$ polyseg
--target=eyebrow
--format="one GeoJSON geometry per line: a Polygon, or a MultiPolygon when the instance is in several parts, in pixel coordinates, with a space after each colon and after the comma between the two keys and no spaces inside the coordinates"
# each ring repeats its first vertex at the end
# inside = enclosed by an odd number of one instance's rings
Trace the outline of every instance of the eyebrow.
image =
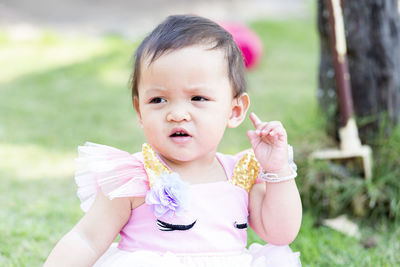
{"type": "Polygon", "coordinates": [[[168,91],[166,88],[162,87],[153,87],[149,88],[147,91],[146,89],[146,93],[154,93],[152,92],[156,93],[161,92],[168,91]]]}
{"type": "MultiPolygon", "coordinates": [[[[213,92],[214,90],[207,86],[199,84],[200,85],[195,85],[184,88],[183,92],[190,94],[209,94],[213,92]]],[[[168,89],[164,87],[154,86],[155,87],[150,87],[147,91],[146,89],[145,95],[160,94],[162,94],[169,91],[168,89]]]]}
{"type": "Polygon", "coordinates": [[[185,91],[189,92],[193,94],[198,94],[196,93],[205,94],[209,94],[215,91],[207,86],[201,85],[196,85],[185,89],[185,91]]]}

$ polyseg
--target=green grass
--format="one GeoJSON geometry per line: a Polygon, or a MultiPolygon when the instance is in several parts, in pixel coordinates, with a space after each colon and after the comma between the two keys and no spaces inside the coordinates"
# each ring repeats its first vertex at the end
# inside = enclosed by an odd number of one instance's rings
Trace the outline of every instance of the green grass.
{"type": "MultiPolygon", "coordinates": [[[[76,155],[76,146],[88,141],[102,143],[133,152],[138,151],[144,139],[131,105],[128,84],[131,67],[131,55],[138,43],[113,36],[94,39],[82,37],[65,37],[49,32],[28,40],[14,40],[8,32],[0,31],[0,137],[0,266],[38,266],[43,262],[54,245],[82,216],[73,179],[74,164],[73,159],[76,155]]],[[[251,110],[257,112],[263,120],[281,120],[287,129],[290,143],[296,148],[295,157],[303,160],[312,151],[329,142],[323,131],[323,121],[318,112],[316,97],[318,53],[318,43],[315,26],[310,20],[290,21],[260,21],[252,24],[253,29],[261,36],[265,49],[263,60],[259,68],[249,74],[249,93],[252,101],[251,110]]],[[[400,232],[391,222],[375,228],[360,222],[364,239],[375,233],[378,245],[368,250],[363,248],[358,241],[324,227],[314,227],[314,222],[319,220],[306,210],[300,234],[292,245],[293,250],[301,252],[301,258],[304,266],[393,266],[400,262],[399,249],[400,232]]],[[[237,129],[228,129],[219,150],[228,153],[234,153],[250,146],[245,133],[252,124],[248,119],[237,129]]],[[[249,242],[260,241],[250,232],[249,242]]],[[[308,177],[298,177],[299,184],[308,177]]]]}
{"type": "MultiPolygon", "coordinates": [[[[310,213],[306,212],[303,217],[302,225],[297,238],[291,245],[292,251],[300,251],[303,266],[398,266],[400,261],[398,253],[400,246],[399,238],[400,236],[400,228],[394,226],[390,229],[387,229],[387,224],[380,224],[374,227],[368,226],[359,221],[358,223],[361,227],[361,237],[360,241],[354,238],[346,236],[342,234],[324,226],[316,226],[315,219],[310,213]],[[375,238],[377,246],[367,249],[363,245],[369,238],[375,238]]],[[[249,231],[249,242],[265,243],[257,237],[253,231],[249,231]]]]}

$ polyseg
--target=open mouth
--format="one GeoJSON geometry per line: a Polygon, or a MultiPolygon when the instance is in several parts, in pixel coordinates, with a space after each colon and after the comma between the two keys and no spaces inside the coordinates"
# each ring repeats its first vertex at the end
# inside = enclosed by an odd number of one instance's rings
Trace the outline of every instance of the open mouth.
{"type": "Polygon", "coordinates": [[[174,129],[170,135],[170,137],[190,137],[190,136],[186,130],[182,129],[175,129],[175,131],[174,129]]]}
{"type": "Polygon", "coordinates": [[[187,144],[192,138],[192,136],[184,129],[180,128],[176,128],[172,130],[170,135],[169,136],[174,143],[181,145],[187,144]]]}
{"type": "Polygon", "coordinates": [[[186,134],[188,133],[182,132],[176,132],[172,134],[171,133],[170,137],[187,137],[191,135],[186,134]]]}

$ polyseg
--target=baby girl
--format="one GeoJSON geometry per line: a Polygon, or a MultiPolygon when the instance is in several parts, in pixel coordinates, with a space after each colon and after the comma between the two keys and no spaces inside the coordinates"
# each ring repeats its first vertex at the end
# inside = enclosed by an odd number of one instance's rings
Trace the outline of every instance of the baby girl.
{"type": "Polygon", "coordinates": [[[79,148],[78,169],[75,177],[78,187],[78,193],[85,215],[57,244],[47,259],[45,266],[254,266],[300,266],[299,253],[293,253],[288,245],[295,239],[300,228],[302,213],[301,202],[295,180],[296,173],[292,149],[288,144],[286,130],[279,121],[263,122],[253,112],[249,115],[255,129],[248,130],[247,135],[252,148],[232,156],[216,152],[226,127],[234,128],[240,125],[246,117],[250,102],[246,89],[245,69],[242,55],[229,33],[212,21],[198,16],[178,15],[169,17],[154,29],[142,42],[136,51],[132,85],[133,105],[146,138],[142,151],[132,154],[104,145],[88,143],[79,148]],[[268,245],[254,244],[247,248],[247,230],[249,225],[268,245]],[[112,242],[120,235],[118,244],[112,242]]]}

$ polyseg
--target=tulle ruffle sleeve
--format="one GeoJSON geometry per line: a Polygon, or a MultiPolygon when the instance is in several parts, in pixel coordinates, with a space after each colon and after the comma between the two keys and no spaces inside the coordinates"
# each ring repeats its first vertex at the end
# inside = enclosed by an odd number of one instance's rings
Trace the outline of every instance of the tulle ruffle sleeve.
{"type": "Polygon", "coordinates": [[[145,170],[141,153],[132,154],[109,146],[87,142],[82,146],[77,147],[79,155],[76,160],[77,170],[75,176],[75,180],[78,187],[77,194],[81,202],[81,209],[86,212],[94,202],[98,190],[101,189],[103,193],[111,199],[119,197],[134,197],[145,196],[149,188],[148,178],[145,170]]]}

